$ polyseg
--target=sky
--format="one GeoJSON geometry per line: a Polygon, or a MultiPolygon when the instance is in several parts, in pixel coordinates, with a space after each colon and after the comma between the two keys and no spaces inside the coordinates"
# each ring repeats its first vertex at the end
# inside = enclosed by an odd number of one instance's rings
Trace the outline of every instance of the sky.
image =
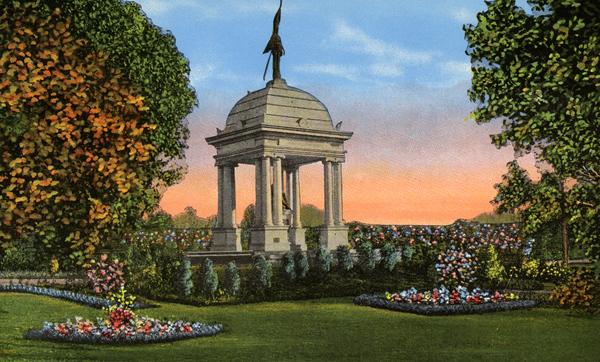
{"type": "MultiPolygon", "coordinates": [[[[485,9],[484,0],[369,0],[286,0],[283,7],[280,33],[286,52],[282,60],[281,71],[288,84],[312,93],[327,106],[335,123],[342,121],[344,131],[354,131],[352,139],[346,142],[347,158],[343,167],[344,219],[383,224],[448,224],[459,218],[468,218],[493,210],[489,201],[495,196],[494,186],[506,170],[506,165],[514,156],[511,149],[498,150],[490,142],[489,135],[499,130],[499,124],[478,125],[467,117],[476,105],[469,102],[467,95],[471,76],[462,26],[476,21],[476,13],[485,9]]],[[[230,109],[245,93],[265,87],[262,77],[267,57],[262,52],[271,34],[273,17],[278,6],[278,0],[138,0],[143,10],[156,25],[175,34],[179,50],[190,60],[192,83],[198,94],[198,107],[187,118],[191,133],[186,154],[188,173],[182,182],[167,189],[161,201],[161,208],[175,215],[188,206],[194,207],[200,216],[215,215],[217,202],[217,174],[213,157],[217,150],[206,144],[205,138],[216,134],[216,127],[223,128],[230,109]]],[[[320,163],[301,167],[302,202],[323,207],[323,167],[320,163]]],[[[239,220],[246,205],[254,202],[254,168],[241,165],[236,173],[238,216],[239,220]]]]}

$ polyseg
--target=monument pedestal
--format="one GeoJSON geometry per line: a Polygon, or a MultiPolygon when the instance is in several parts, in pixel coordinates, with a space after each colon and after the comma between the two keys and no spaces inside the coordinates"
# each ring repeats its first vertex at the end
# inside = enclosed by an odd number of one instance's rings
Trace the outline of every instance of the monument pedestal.
{"type": "Polygon", "coordinates": [[[211,248],[211,251],[242,251],[241,242],[241,231],[237,228],[214,228],[213,231],[213,240],[211,248]]]}
{"type": "Polygon", "coordinates": [[[288,239],[288,231],[289,227],[285,224],[280,226],[272,226],[256,227],[251,230],[251,235],[250,250],[259,251],[290,251],[290,245],[288,239]]]}
{"type": "Polygon", "coordinates": [[[329,250],[335,250],[339,245],[348,245],[348,227],[344,225],[332,225],[328,226],[323,226],[319,229],[320,233],[319,238],[319,242],[320,246],[324,246],[329,250]]]}
{"type": "Polygon", "coordinates": [[[295,251],[306,251],[307,249],[306,243],[305,240],[305,229],[303,228],[297,228],[293,227],[291,228],[290,228],[288,233],[291,246],[291,249],[295,251]]]}

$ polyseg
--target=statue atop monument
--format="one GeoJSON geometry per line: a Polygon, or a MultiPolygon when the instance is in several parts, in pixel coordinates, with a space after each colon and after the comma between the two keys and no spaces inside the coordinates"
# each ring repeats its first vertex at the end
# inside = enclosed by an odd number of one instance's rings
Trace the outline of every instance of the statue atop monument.
{"type": "Polygon", "coordinates": [[[263,52],[263,54],[270,52],[266,67],[263,76],[263,81],[266,77],[266,74],[268,69],[269,63],[271,56],[273,57],[273,80],[277,79],[281,79],[280,64],[280,58],[285,54],[285,50],[282,43],[281,39],[278,33],[279,31],[279,25],[281,18],[282,0],[280,0],[280,5],[278,10],[276,14],[273,21],[273,31],[271,36],[263,52]]]}

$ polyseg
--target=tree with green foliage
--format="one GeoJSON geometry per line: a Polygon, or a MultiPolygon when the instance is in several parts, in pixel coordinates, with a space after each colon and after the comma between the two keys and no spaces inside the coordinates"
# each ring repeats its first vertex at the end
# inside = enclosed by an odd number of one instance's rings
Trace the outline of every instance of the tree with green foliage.
{"type": "Polygon", "coordinates": [[[360,268],[364,273],[368,273],[372,272],[375,268],[377,263],[376,264],[375,254],[371,242],[366,241],[361,243],[357,246],[358,260],[358,264],[360,268]]]}
{"type": "Polygon", "coordinates": [[[273,272],[272,271],[272,266],[269,261],[266,260],[264,256],[260,255],[254,259],[253,265],[251,271],[251,283],[254,288],[254,292],[258,294],[264,293],[267,289],[271,288],[271,284],[273,272]]]}
{"type": "Polygon", "coordinates": [[[187,206],[182,213],[178,214],[173,217],[173,226],[177,228],[193,228],[191,229],[199,228],[203,228],[209,226],[208,220],[200,217],[197,214],[197,210],[191,206],[187,206]]]}
{"type": "Polygon", "coordinates": [[[308,258],[304,252],[298,250],[294,254],[294,261],[297,279],[303,279],[307,276],[309,268],[308,258]]]}
{"type": "Polygon", "coordinates": [[[333,261],[333,257],[328,249],[324,246],[320,246],[317,250],[315,254],[315,268],[318,274],[322,277],[326,275],[330,272],[332,263],[333,261]]]}
{"type": "MultiPolygon", "coordinates": [[[[492,141],[498,148],[511,145],[518,154],[534,152],[538,161],[548,165],[554,175],[548,176],[536,188],[538,197],[560,202],[563,194],[569,198],[562,206],[554,209],[551,213],[563,213],[559,218],[568,220],[576,241],[585,246],[590,257],[600,258],[600,182],[600,97],[598,97],[600,60],[600,5],[594,1],[558,0],[529,0],[526,9],[517,6],[514,0],[486,1],[487,9],[477,15],[477,24],[464,27],[473,74],[469,98],[478,105],[471,117],[479,124],[501,119],[503,126],[501,132],[492,136],[492,141]],[[573,186],[565,191],[565,184],[573,186]]],[[[541,224],[547,217],[544,213],[528,218],[535,225],[541,224]]]]}
{"type": "Polygon", "coordinates": [[[179,289],[178,291],[180,296],[187,297],[192,294],[193,285],[192,272],[191,263],[189,259],[185,258],[181,264],[181,269],[179,283],[179,289]]]}
{"type": "Polygon", "coordinates": [[[235,262],[231,261],[225,266],[224,279],[224,289],[227,294],[232,297],[236,296],[240,294],[241,286],[241,281],[238,269],[235,262]]]}
{"type": "Polygon", "coordinates": [[[395,267],[397,263],[398,251],[393,243],[386,243],[381,249],[381,254],[382,258],[381,262],[384,269],[389,270],[387,271],[392,272],[395,267]]]}
{"type": "Polygon", "coordinates": [[[219,283],[218,275],[214,268],[212,260],[208,258],[206,258],[203,263],[201,272],[202,274],[202,293],[205,298],[209,299],[213,299],[218,289],[219,283]]]}
{"type": "Polygon", "coordinates": [[[337,262],[338,268],[344,272],[349,272],[353,267],[353,261],[349,246],[347,245],[339,245],[336,250],[337,262]]]}
{"type": "Polygon", "coordinates": [[[559,224],[561,229],[561,237],[563,249],[563,262],[568,265],[569,257],[569,236],[568,225],[570,214],[568,193],[565,189],[564,180],[559,179],[555,173],[549,172],[543,173],[541,179],[537,182],[532,181],[526,170],[522,169],[516,161],[508,162],[508,172],[502,178],[502,182],[495,185],[497,195],[492,202],[499,212],[517,212],[523,222],[523,232],[529,236],[555,224],[559,224]]]}
{"type": "Polygon", "coordinates": [[[300,216],[301,222],[304,227],[314,227],[319,226],[323,224],[323,211],[317,207],[311,204],[303,204],[300,211],[300,216]]]}
{"type": "Polygon", "coordinates": [[[243,250],[248,250],[249,248],[251,236],[251,229],[254,224],[255,213],[254,208],[254,204],[249,204],[244,211],[242,220],[240,224],[241,236],[241,244],[243,250]]]}
{"type": "Polygon", "coordinates": [[[146,216],[142,228],[144,230],[164,230],[169,229],[174,227],[173,220],[172,216],[169,213],[159,208],[146,216]]]}
{"type": "Polygon", "coordinates": [[[27,2],[7,1],[0,12],[1,73],[0,86],[0,211],[0,248],[5,249],[25,238],[37,237],[53,253],[79,264],[89,259],[98,248],[119,240],[124,233],[142,221],[142,216],[157,206],[161,190],[181,179],[184,169],[179,161],[183,159],[188,131],[183,120],[196,103],[194,90],[189,86],[189,66],[186,58],[177,50],[173,36],[156,27],[142,12],[137,3],[118,0],[45,0],[27,2]]]}
{"type": "Polygon", "coordinates": [[[296,274],[294,257],[293,252],[288,252],[284,254],[284,255],[281,262],[281,272],[285,280],[289,281],[290,282],[295,280],[296,278],[296,274]]]}

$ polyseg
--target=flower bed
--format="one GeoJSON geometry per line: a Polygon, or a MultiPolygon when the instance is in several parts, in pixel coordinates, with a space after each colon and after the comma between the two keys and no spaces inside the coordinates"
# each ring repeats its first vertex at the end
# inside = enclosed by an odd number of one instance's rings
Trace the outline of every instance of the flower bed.
{"type": "Polygon", "coordinates": [[[534,307],[538,302],[530,300],[519,301],[516,295],[511,293],[503,294],[497,291],[493,293],[476,288],[470,291],[466,288],[459,286],[451,291],[442,286],[431,291],[420,292],[413,288],[394,294],[387,293],[383,296],[364,294],[353,299],[355,304],[425,315],[447,315],[480,313],[502,311],[534,307]]]}
{"type": "MultiPolygon", "coordinates": [[[[95,308],[107,308],[114,304],[113,302],[108,299],[83,294],[70,291],[51,288],[46,288],[34,286],[18,284],[11,284],[7,285],[0,285],[0,292],[4,291],[9,292],[20,292],[41,295],[65,300],[89,306],[95,308]]],[[[152,307],[151,305],[135,302],[132,307],[136,309],[152,307]]]]}
{"type": "Polygon", "coordinates": [[[78,318],[74,322],[58,323],[44,322],[42,329],[30,329],[24,336],[29,339],[35,339],[66,342],[104,344],[162,343],[185,339],[216,335],[223,331],[223,326],[219,324],[205,324],[197,322],[173,321],[161,321],[146,317],[136,318],[128,321],[126,317],[121,320],[103,320],[98,318],[96,323],[78,318]]]}

